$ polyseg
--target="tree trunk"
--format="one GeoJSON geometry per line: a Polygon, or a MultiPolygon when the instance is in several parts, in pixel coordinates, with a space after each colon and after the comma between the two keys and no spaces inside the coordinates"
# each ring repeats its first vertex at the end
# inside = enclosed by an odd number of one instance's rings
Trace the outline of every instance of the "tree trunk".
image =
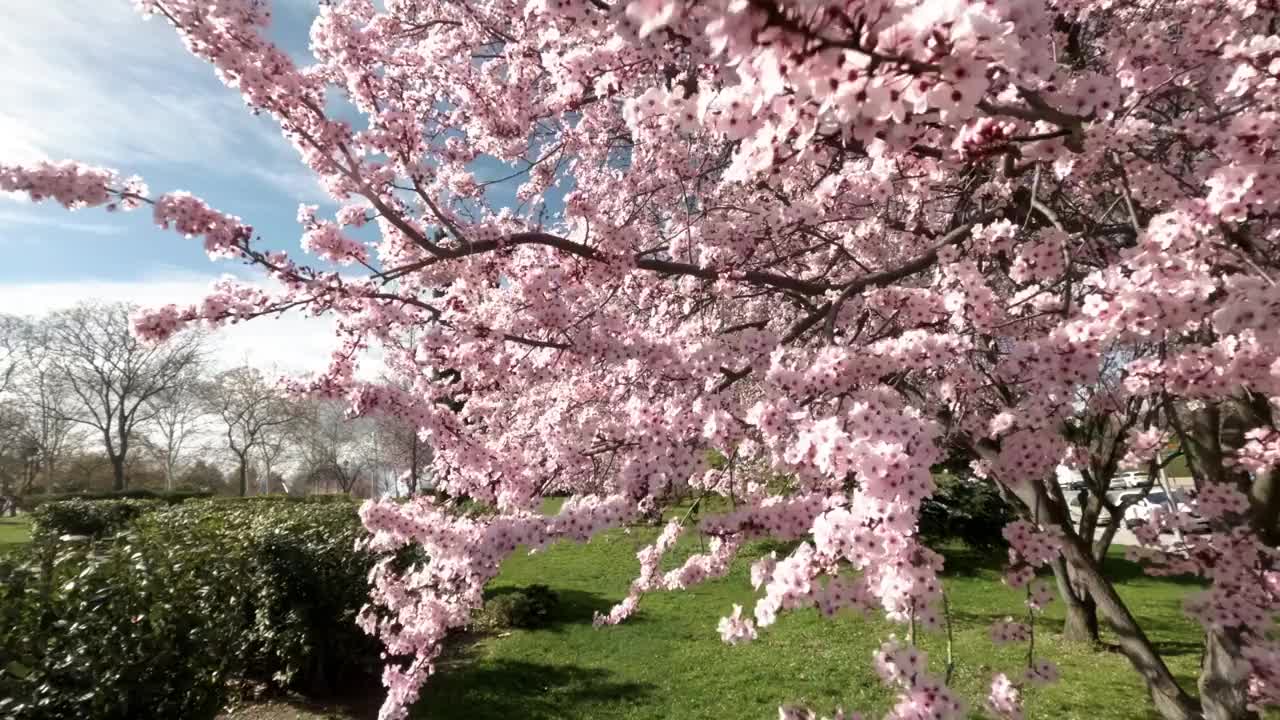
{"type": "Polygon", "coordinates": [[[1207,634],[1203,666],[1198,684],[1204,711],[1204,720],[1255,720],[1259,715],[1250,710],[1247,689],[1251,666],[1241,656],[1238,632],[1232,631],[1213,630],[1207,634]]]}
{"type": "Polygon", "coordinates": [[[1280,468],[1258,470],[1249,488],[1249,493],[1253,509],[1253,525],[1264,541],[1273,547],[1280,543],[1280,468]]]}
{"type": "Polygon", "coordinates": [[[126,473],[126,464],[129,448],[129,435],[130,427],[124,412],[123,402],[118,411],[117,419],[120,442],[119,443],[118,464],[113,456],[113,470],[115,474],[116,490],[122,490],[128,487],[128,479],[126,473]]]}
{"type": "Polygon", "coordinates": [[[239,484],[239,497],[245,497],[247,493],[247,462],[243,456],[239,458],[238,470],[239,484]]]}
{"type": "Polygon", "coordinates": [[[122,453],[120,456],[110,455],[110,461],[112,466],[113,476],[113,490],[120,491],[126,489],[125,465],[125,459],[122,453]]]}
{"type": "MultiPolygon", "coordinates": [[[[1165,720],[1197,720],[1204,718],[1198,702],[1183,691],[1158,653],[1110,582],[1103,576],[1086,544],[1077,536],[1072,535],[1065,538],[1062,554],[1077,569],[1077,577],[1096,603],[1099,611],[1112,627],[1118,638],[1121,651],[1145,681],[1157,711],[1165,720]]],[[[1224,716],[1214,720],[1227,720],[1224,716]]]]}
{"type": "MultiPolygon", "coordinates": [[[[1096,644],[1101,643],[1097,602],[1087,588],[1078,586],[1078,580],[1064,562],[1062,572],[1065,575],[1067,586],[1073,590],[1074,597],[1070,598],[1062,592],[1062,579],[1058,579],[1060,593],[1063,598],[1066,609],[1063,636],[1068,641],[1096,644]]],[[[1092,551],[1095,562],[1100,571],[1105,567],[1107,555],[1121,523],[1119,516],[1110,514],[1107,524],[1103,525],[1101,537],[1093,543],[1092,551]]],[[[1055,564],[1054,569],[1057,578],[1059,571],[1055,564]]]]}
{"type": "Polygon", "coordinates": [[[1076,603],[1067,605],[1067,612],[1064,624],[1063,636],[1065,640],[1073,642],[1087,643],[1095,645],[1101,642],[1097,609],[1097,605],[1090,593],[1085,593],[1076,603]]]}
{"type": "Polygon", "coordinates": [[[410,478],[409,479],[408,496],[413,497],[417,495],[419,466],[418,459],[418,445],[419,441],[416,435],[416,430],[411,445],[410,478]]]}
{"type": "MultiPolygon", "coordinates": [[[[1066,609],[1063,631],[1063,637],[1065,641],[1095,645],[1101,643],[1097,604],[1087,589],[1080,584],[1065,561],[1061,556],[1051,564],[1060,596],[1066,609]]],[[[1102,498],[1095,492],[1087,492],[1081,506],[1081,516],[1079,520],[1079,535],[1085,543],[1090,542],[1096,533],[1103,508],[1102,498]]],[[[1094,545],[1095,559],[1101,569],[1106,550],[1115,532],[1113,522],[1104,528],[1103,539],[1094,545]],[[1098,547],[1102,547],[1102,557],[1098,555],[1098,547]]],[[[1088,477],[1098,477],[1096,473],[1088,477]]]]}
{"type": "Polygon", "coordinates": [[[1067,563],[1060,556],[1051,563],[1060,596],[1063,600],[1066,611],[1063,633],[1064,641],[1095,644],[1100,643],[1099,626],[1096,603],[1087,590],[1075,588],[1067,563]]]}
{"type": "Polygon", "coordinates": [[[1041,482],[1005,486],[1029,508],[1034,508],[1032,517],[1040,522],[1058,527],[1064,534],[1061,556],[1075,571],[1074,579],[1083,592],[1087,592],[1093,599],[1101,616],[1106,619],[1118,638],[1120,649],[1144,681],[1157,712],[1166,720],[1200,720],[1204,718],[1199,703],[1182,689],[1111,583],[1103,574],[1093,555],[1091,545],[1074,531],[1072,520],[1065,504],[1048,496],[1048,490],[1041,482]]]}

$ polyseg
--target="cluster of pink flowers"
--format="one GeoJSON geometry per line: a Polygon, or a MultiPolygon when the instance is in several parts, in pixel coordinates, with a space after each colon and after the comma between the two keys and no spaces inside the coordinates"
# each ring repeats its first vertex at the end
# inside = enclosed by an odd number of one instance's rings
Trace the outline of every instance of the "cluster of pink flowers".
{"type": "Polygon", "coordinates": [[[1201,488],[1195,500],[1196,509],[1207,518],[1216,519],[1224,519],[1241,514],[1249,510],[1249,502],[1247,497],[1239,490],[1228,485],[1215,483],[1207,485],[1201,488]]]}
{"type": "Polygon", "coordinates": [[[1280,431],[1268,428],[1257,428],[1246,433],[1244,444],[1236,454],[1235,463],[1252,473],[1267,472],[1276,467],[1280,467],[1280,431]]]}
{"type": "Polygon", "coordinates": [[[752,620],[741,618],[742,606],[735,604],[732,613],[727,617],[721,618],[718,628],[722,641],[729,644],[737,644],[756,639],[756,631],[752,620]]]}
{"type": "Polygon", "coordinates": [[[1042,567],[1053,560],[1057,556],[1063,542],[1061,529],[1055,526],[1039,527],[1025,520],[1015,520],[1007,525],[1002,532],[1004,537],[1010,546],[1009,554],[1011,563],[1025,563],[1034,568],[1042,567]]]}
{"type": "Polygon", "coordinates": [[[336,223],[320,220],[315,217],[316,206],[304,206],[299,209],[298,219],[305,229],[301,242],[303,249],[316,255],[322,259],[341,264],[364,263],[368,260],[367,250],[363,244],[344,235],[336,223]]]}
{"type": "Polygon", "coordinates": [[[986,703],[987,708],[998,717],[1004,720],[1022,720],[1023,716],[1021,701],[1021,694],[1018,687],[1002,672],[993,677],[986,703]]]}
{"type": "Polygon", "coordinates": [[[203,237],[205,249],[210,258],[235,258],[242,255],[252,234],[252,228],[240,222],[240,218],[219,212],[211,208],[202,200],[186,192],[175,192],[163,195],[155,201],[154,216],[157,225],[183,234],[187,237],[203,237]]]}
{"type": "Polygon", "coordinates": [[[40,162],[29,166],[13,165],[0,165],[0,190],[27,194],[34,203],[52,199],[69,209],[99,206],[107,204],[113,196],[112,186],[120,182],[119,176],[111,170],[86,165],[72,161],[63,161],[58,163],[40,162]]]}
{"type": "Polygon", "coordinates": [[[137,337],[150,342],[158,342],[168,338],[178,331],[185,321],[182,311],[176,306],[171,304],[135,313],[132,318],[132,331],[137,337]]]}
{"type": "Polygon", "coordinates": [[[927,670],[928,664],[927,655],[913,646],[901,644],[894,639],[889,639],[875,654],[873,664],[882,681],[888,686],[899,690],[896,701],[886,717],[891,720],[912,720],[916,718],[935,718],[939,720],[959,720],[965,717],[965,705],[955,692],[927,670]]]}
{"type": "Polygon", "coordinates": [[[1026,642],[1030,637],[1030,628],[1026,624],[1014,621],[1009,617],[992,625],[990,632],[993,642],[1000,645],[1026,642]]]}
{"type": "Polygon", "coordinates": [[[691,555],[680,567],[665,573],[659,573],[658,568],[662,558],[675,544],[685,529],[680,521],[670,521],[654,543],[641,549],[637,554],[641,568],[639,577],[633,582],[626,598],[615,606],[606,614],[597,613],[593,621],[596,626],[617,624],[634,613],[642,593],[659,589],[678,590],[722,576],[727,573],[739,547],[739,540],[735,537],[716,537],[711,539],[709,552],[691,555]]]}
{"type": "Polygon", "coordinates": [[[1037,580],[1029,584],[1027,603],[1030,608],[1037,611],[1042,611],[1055,599],[1055,591],[1049,583],[1043,580],[1037,580]]]}

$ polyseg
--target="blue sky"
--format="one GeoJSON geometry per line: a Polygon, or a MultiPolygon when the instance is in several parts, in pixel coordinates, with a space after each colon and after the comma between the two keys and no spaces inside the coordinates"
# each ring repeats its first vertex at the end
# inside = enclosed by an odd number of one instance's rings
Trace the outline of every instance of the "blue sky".
{"type": "MultiPolygon", "coordinates": [[[[269,241],[286,239],[296,249],[296,205],[301,201],[324,203],[323,194],[268,118],[249,115],[236,93],[222,86],[209,66],[186,52],[175,32],[159,19],[144,20],[126,0],[48,0],[10,5],[0,29],[0,62],[8,69],[0,90],[0,157],[7,161],[72,158],[142,175],[155,193],[181,188],[198,194],[220,209],[244,217],[269,241]]],[[[198,245],[154,227],[145,211],[115,216],[94,209],[69,213],[59,207],[9,201],[0,203],[0,243],[14,247],[22,261],[0,264],[0,283],[89,280],[140,281],[177,268],[205,274],[215,270],[198,245]]],[[[285,0],[276,4],[273,33],[295,57],[307,58],[307,33],[316,0],[285,0]]]]}
{"type": "MultiPolygon", "coordinates": [[[[144,177],[153,194],[185,189],[252,225],[264,245],[302,256],[296,215],[299,202],[321,205],[322,213],[336,209],[270,118],[249,114],[238,94],[220,83],[210,65],[190,55],[163,18],[143,19],[128,0],[31,0],[7,3],[0,29],[0,66],[6,69],[0,88],[0,162],[73,159],[144,177]]],[[[226,273],[253,279],[258,274],[235,262],[212,263],[198,242],[155,227],[148,209],[116,214],[93,208],[70,212],[52,203],[36,204],[0,193],[0,246],[7,260],[0,264],[0,312],[35,315],[83,300],[125,300],[147,305],[198,300],[211,281],[226,273]]],[[[235,327],[220,338],[224,360],[276,364],[289,371],[319,368],[332,341],[327,321],[296,317],[235,327]]],[[[318,0],[274,0],[270,36],[302,65],[311,61],[307,38],[318,0]]],[[[488,198],[497,205],[512,201],[522,178],[491,188],[488,198]]],[[[491,159],[473,166],[481,180],[505,176],[512,170],[491,159]]],[[[566,188],[551,191],[550,202],[557,206],[566,188]]],[[[363,125],[354,113],[344,119],[363,125]]]]}
{"type": "MultiPolygon", "coordinates": [[[[269,118],[251,116],[236,93],[222,85],[209,65],[188,54],[175,32],[159,18],[144,20],[127,0],[42,0],[7,3],[0,29],[0,65],[6,68],[0,87],[0,162],[27,162],[42,159],[75,159],[143,176],[154,193],[186,189],[253,225],[267,244],[299,254],[296,214],[299,201],[333,207],[269,118]]],[[[83,300],[124,300],[146,304],[196,301],[211,281],[226,273],[254,277],[237,263],[211,263],[199,243],[155,227],[147,210],[113,214],[95,208],[70,213],[59,206],[0,196],[0,245],[6,259],[0,266],[0,312],[35,315],[83,300]]],[[[222,361],[273,364],[288,372],[320,368],[332,343],[327,320],[292,317],[244,325],[220,334],[218,341],[222,361]]],[[[273,37],[300,61],[308,59],[307,38],[316,0],[279,0],[274,7],[273,37]]]]}
{"type": "MultiPolygon", "coordinates": [[[[143,19],[128,0],[37,0],[8,3],[0,30],[0,66],[7,68],[0,86],[0,162],[74,159],[143,176],[154,194],[185,189],[253,225],[265,245],[301,255],[296,214],[300,201],[335,209],[270,118],[250,115],[236,92],[222,85],[209,65],[189,54],[174,31],[160,18],[143,19]]],[[[155,227],[147,210],[110,214],[95,208],[70,213],[59,206],[0,196],[0,245],[7,260],[0,264],[0,313],[35,314],[83,300],[126,300],[146,304],[195,301],[219,275],[257,276],[235,262],[211,263],[198,242],[155,227]]],[[[220,338],[224,360],[276,364],[289,371],[319,368],[331,343],[326,321],[294,317],[236,327],[220,338]]],[[[275,0],[270,36],[301,63],[309,62],[308,35],[317,0],[275,0]]]]}

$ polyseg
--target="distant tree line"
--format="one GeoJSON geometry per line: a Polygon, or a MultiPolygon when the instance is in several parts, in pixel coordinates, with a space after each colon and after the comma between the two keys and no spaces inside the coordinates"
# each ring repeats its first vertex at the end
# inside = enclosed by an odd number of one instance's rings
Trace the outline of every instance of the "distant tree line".
{"type": "Polygon", "coordinates": [[[425,487],[431,453],[414,427],[389,419],[347,419],[342,401],[289,396],[278,387],[270,371],[246,365],[224,369],[213,366],[208,337],[197,331],[183,333],[159,345],[143,343],[130,334],[131,305],[119,303],[88,303],[37,318],[0,315],[0,496],[15,497],[38,493],[139,488],[207,490],[228,495],[342,493],[363,496],[413,494],[425,487]]]}

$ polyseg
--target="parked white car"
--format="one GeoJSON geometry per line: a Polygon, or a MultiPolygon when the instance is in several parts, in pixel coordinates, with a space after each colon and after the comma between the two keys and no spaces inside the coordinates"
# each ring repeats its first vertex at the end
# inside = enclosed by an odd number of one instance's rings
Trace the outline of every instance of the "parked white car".
{"type": "Polygon", "coordinates": [[[1143,471],[1126,471],[1113,477],[1111,484],[1112,488],[1133,488],[1145,486],[1149,480],[1149,476],[1147,472],[1143,471]]]}
{"type": "MultiPolygon", "coordinates": [[[[1189,512],[1194,517],[1199,517],[1189,504],[1184,494],[1179,491],[1174,491],[1171,496],[1162,490],[1154,489],[1145,496],[1139,499],[1127,508],[1124,518],[1124,525],[1131,530],[1141,524],[1148,522],[1157,508],[1162,508],[1166,511],[1189,512]]],[[[1119,503],[1142,494],[1141,489],[1131,491],[1114,491],[1108,494],[1112,502],[1119,503]]]]}

